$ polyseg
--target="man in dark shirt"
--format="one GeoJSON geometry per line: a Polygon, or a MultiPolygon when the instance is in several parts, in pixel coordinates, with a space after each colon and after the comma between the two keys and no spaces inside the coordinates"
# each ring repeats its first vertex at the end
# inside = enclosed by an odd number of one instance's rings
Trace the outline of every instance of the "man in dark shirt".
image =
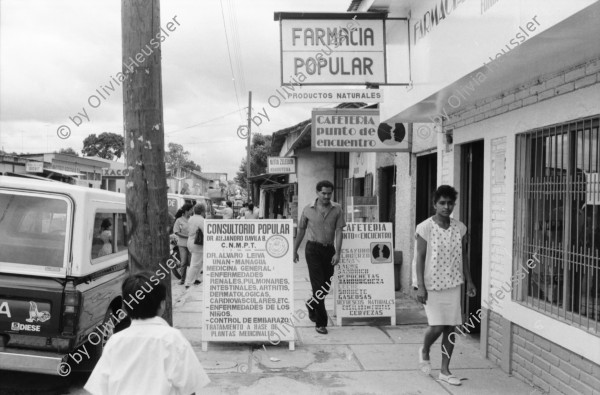
{"type": "Polygon", "coordinates": [[[332,285],[335,265],[339,263],[342,244],[342,231],[345,224],[344,214],[340,205],[331,201],[334,186],[330,181],[325,180],[319,182],[316,187],[317,197],[315,201],[304,208],[299,222],[298,231],[294,246],[294,262],[299,262],[298,249],[306,233],[309,234],[305,250],[312,290],[312,297],[306,304],[309,313],[309,317],[316,325],[316,331],[321,334],[327,334],[327,313],[324,300],[332,285]]]}

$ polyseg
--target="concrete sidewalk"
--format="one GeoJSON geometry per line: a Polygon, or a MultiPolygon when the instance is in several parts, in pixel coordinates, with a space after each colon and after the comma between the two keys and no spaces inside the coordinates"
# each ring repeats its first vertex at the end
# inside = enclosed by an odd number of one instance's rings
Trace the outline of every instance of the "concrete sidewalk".
{"type": "MultiPolygon", "coordinates": [[[[360,325],[338,327],[330,320],[333,309],[333,296],[328,296],[326,300],[330,316],[329,335],[321,335],[315,332],[313,323],[306,317],[295,322],[296,350],[289,352],[287,342],[274,346],[269,343],[209,343],[207,352],[201,351],[202,285],[192,287],[186,291],[181,286],[173,284],[173,308],[174,326],[180,329],[193,345],[199,359],[212,381],[203,394],[463,394],[535,394],[542,393],[517,379],[507,375],[489,361],[480,356],[478,339],[461,337],[456,345],[450,370],[458,377],[466,379],[461,386],[453,386],[436,381],[442,356],[438,340],[432,349],[432,374],[428,377],[418,370],[418,349],[422,341],[426,320],[421,306],[408,298],[397,299],[397,326],[389,327],[389,319],[380,326],[360,325]]],[[[304,307],[304,302],[310,295],[310,285],[306,263],[302,261],[295,265],[294,284],[295,311],[304,307]]]]}

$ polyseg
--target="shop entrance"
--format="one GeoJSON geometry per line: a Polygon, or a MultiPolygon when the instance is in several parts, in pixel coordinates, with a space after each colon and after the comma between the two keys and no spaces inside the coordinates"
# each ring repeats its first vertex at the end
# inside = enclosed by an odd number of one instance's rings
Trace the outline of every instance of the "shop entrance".
{"type": "Polygon", "coordinates": [[[467,254],[470,265],[472,278],[477,290],[477,297],[470,298],[463,294],[463,310],[470,333],[480,333],[480,323],[478,319],[477,310],[481,308],[482,261],[483,194],[484,177],[483,173],[484,163],[484,141],[477,141],[467,144],[461,145],[461,166],[459,198],[460,210],[460,220],[468,227],[467,240],[467,254]],[[475,324],[475,328],[471,330],[471,323],[475,324]]]}
{"type": "Polygon", "coordinates": [[[436,189],[437,183],[437,153],[430,153],[432,154],[422,155],[417,157],[416,200],[416,220],[415,224],[419,224],[423,221],[435,214],[432,202],[433,200],[433,194],[436,189]]]}

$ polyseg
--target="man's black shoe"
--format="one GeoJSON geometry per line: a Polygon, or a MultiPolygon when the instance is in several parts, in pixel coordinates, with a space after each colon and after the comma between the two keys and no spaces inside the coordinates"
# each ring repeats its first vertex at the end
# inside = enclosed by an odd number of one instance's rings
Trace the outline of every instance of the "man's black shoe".
{"type": "Polygon", "coordinates": [[[316,314],[315,310],[308,305],[308,303],[305,303],[305,305],[308,311],[308,314],[310,321],[315,322],[316,322],[316,314]]]}
{"type": "Polygon", "coordinates": [[[200,280],[196,280],[194,283],[194,285],[198,285],[202,283],[201,282],[200,280]]]}
{"type": "Polygon", "coordinates": [[[327,327],[316,327],[315,329],[317,333],[322,334],[328,334],[328,332],[326,328],[327,327]]]}

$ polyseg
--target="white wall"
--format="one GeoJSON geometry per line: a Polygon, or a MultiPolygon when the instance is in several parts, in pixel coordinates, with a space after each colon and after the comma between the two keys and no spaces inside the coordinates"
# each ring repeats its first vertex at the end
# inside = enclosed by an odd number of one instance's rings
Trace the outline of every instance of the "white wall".
{"type": "MultiPolygon", "coordinates": [[[[497,284],[510,281],[512,273],[512,261],[510,256],[491,268],[490,263],[495,253],[491,248],[492,224],[491,212],[493,193],[499,191],[506,194],[505,208],[506,212],[504,225],[494,225],[494,232],[498,233],[497,228],[505,235],[505,251],[512,251],[514,204],[515,140],[516,134],[544,126],[566,122],[583,117],[599,114],[600,83],[591,86],[481,121],[454,130],[454,148],[452,156],[445,162],[445,166],[451,166],[450,175],[459,174],[460,169],[456,160],[460,155],[459,145],[484,138],[484,188],[482,284],[482,301],[487,300],[488,296],[497,289],[497,284]],[[491,184],[492,175],[491,168],[492,163],[491,146],[492,139],[506,136],[506,164],[504,189],[500,190],[491,184]]],[[[500,301],[500,306],[493,309],[510,321],[570,350],[596,363],[600,363],[600,338],[570,325],[559,321],[513,301],[509,297],[500,301]]]]}
{"type": "MultiPolygon", "coordinates": [[[[310,147],[295,151],[295,155],[298,159],[298,171],[297,175],[298,189],[298,221],[304,207],[312,202],[316,199],[316,184],[321,180],[330,180],[333,184],[334,180],[334,153],[315,153],[310,151],[310,147]]],[[[336,196],[332,199],[336,201],[338,200],[336,196]]]]}

